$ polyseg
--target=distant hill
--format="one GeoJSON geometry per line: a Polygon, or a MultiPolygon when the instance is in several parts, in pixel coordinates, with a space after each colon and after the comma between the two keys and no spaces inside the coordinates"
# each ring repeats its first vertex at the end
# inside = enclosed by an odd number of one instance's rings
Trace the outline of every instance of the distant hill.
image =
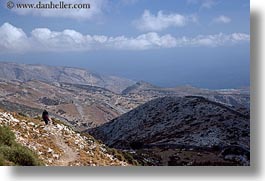
{"type": "Polygon", "coordinates": [[[141,147],[145,148],[156,147],[176,147],[209,149],[210,148],[217,148],[222,149],[226,147],[236,147],[247,152],[250,148],[250,128],[249,115],[246,115],[232,109],[222,104],[208,100],[202,97],[190,96],[186,97],[169,97],[159,98],[146,103],[106,124],[100,126],[91,130],[90,133],[108,145],[112,147],[123,149],[129,149],[135,147],[141,147]]]}
{"type": "Polygon", "coordinates": [[[141,81],[138,82],[128,87],[122,91],[122,94],[127,94],[138,93],[142,91],[155,90],[159,90],[163,89],[159,87],[151,84],[147,82],[141,81]]]}
{"type": "Polygon", "coordinates": [[[0,62],[0,79],[9,80],[16,80],[24,82],[32,80],[36,80],[43,81],[51,83],[52,82],[61,82],[75,84],[81,84],[100,87],[105,88],[114,92],[119,93],[126,88],[134,83],[133,81],[126,79],[114,76],[107,76],[94,73],[84,69],[69,67],[59,67],[43,65],[39,65],[21,64],[16,63],[0,62]]]}
{"type": "Polygon", "coordinates": [[[113,120],[98,127],[88,130],[88,132],[98,139],[102,140],[106,144],[111,147],[128,150],[133,149],[134,156],[145,160],[151,165],[198,165],[196,166],[205,165],[209,166],[224,165],[250,165],[250,129],[249,112],[235,110],[223,104],[212,101],[202,97],[194,96],[187,96],[185,97],[165,97],[152,100],[113,120]]]}
{"type": "Polygon", "coordinates": [[[147,97],[153,97],[176,96],[199,96],[204,97],[213,101],[222,103],[232,107],[239,108],[249,108],[250,106],[250,90],[248,87],[244,88],[236,89],[226,89],[214,90],[198,88],[187,85],[185,86],[180,86],[172,88],[169,88],[159,87],[143,81],[140,81],[128,87],[124,90],[122,92],[123,95],[139,95],[147,97]]]}

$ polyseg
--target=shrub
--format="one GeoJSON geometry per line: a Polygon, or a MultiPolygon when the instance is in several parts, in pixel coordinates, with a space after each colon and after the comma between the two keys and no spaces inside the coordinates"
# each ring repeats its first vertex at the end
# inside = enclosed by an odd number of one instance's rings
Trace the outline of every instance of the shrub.
{"type": "Polygon", "coordinates": [[[118,160],[122,161],[126,161],[125,160],[122,154],[116,153],[115,156],[118,160]]]}
{"type": "Polygon", "coordinates": [[[0,146],[3,145],[12,146],[15,142],[15,137],[14,133],[10,130],[10,128],[6,126],[0,126],[0,146]]]}
{"type": "Polygon", "coordinates": [[[39,161],[39,160],[36,154],[26,147],[23,146],[15,142],[15,136],[13,132],[11,131],[9,127],[4,126],[0,126],[0,165],[6,165],[7,162],[11,162],[15,164],[15,165],[28,166],[38,166],[43,164],[39,161]]]}
{"type": "Polygon", "coordinates": [[[124,151],[125,152],[122,152],[125,159],[128,163],[134,165],[135,166],[139,166],[140,165],[137,160],[135,160],[133,156],[131,156],[133,155],[129,153],[124,151]]]}
{"type": "Polygon", "coordinates": [[[5,146],[0,147],[0,153],[2,153],[6,159],[12,162],[17,165],[24,166],[38,166],[42,165],[40,161],[38,160],[37,155],[36,155],[30,150],[29,149],[18,144],[15,144],[17,145],[11,147],[5,146]]]}
{"type": "Polygon", "coordinates": [[[5,160],[3,155],[1,153],[0,156],[0,166],[4,166],[5,164],[5,160]]]}
{"type": "Polygon", "coordinates": [[[108,149],[108,152],[113,155],[114,155],[114,157],[121,161],[125,161],[125,159],[120,151],[119,151],[115,149],[108,149]]]}
{"type": "Polygon", "coordinates": [[[128,152],[115,149],[112,148],[108,148],[108,152],[113,155],[114,155],[114,157],[121,161],[123,161],[135,166],[139,166],[140,165],[136,159],[134,158],[132,154],[128,152]]]}

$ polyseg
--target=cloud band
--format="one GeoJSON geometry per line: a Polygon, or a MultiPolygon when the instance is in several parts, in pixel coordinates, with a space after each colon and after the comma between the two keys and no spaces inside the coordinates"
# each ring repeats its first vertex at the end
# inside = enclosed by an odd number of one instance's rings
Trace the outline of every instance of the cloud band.
{"type": "Polygon", "coordinates": [[[134,37],[130,37],[122,36],[112,37],[101,35],[84,35],[74,30],[65,30],[60,32],[52,31],[46,28],[39,28],[32,30],[32,31],[29,37],[23,30],[5,22],[0,28],[0,53],[15,52],[53,52],[86,51],[106,49],[115,50],[142,50],[166,48],[189,47],[215,47],[233,45],[244,42],[250,42],[250,35],[243,33],[237,33],[225,34],[221,33],[213,35],[200,35],[193,37],[175,37],[169,34],[160,36],[159,33],[151,32],[134,37]]]}

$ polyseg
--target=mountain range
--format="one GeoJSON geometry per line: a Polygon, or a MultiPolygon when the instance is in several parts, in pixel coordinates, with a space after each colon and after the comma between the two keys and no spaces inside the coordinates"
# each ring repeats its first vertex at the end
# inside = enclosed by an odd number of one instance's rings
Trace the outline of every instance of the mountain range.
{"type": "Polygon", "coordinates": [[[0,62],[0,78],[6,80],[15,80],[25,82],[32,80],[37,80],[47,82],[61,82],[74,84],[78,84],[87,85],[105,88],[115,92],[119,93],[126,88],[134,83],[134,81],[114,76],[110,76],[100,75],[81,68],[65,67],[61,67],[42,65],[20,64],[16,63],[4,62],[0,62]]]}
{"type": "Polygon", "coordinates": [[[142,104],[159,97],[170,96],[176,96],[181,97],[191,95],[201,96],[217,102],[223,103],[230,107],[235,107],[236,109],[249,108],[249,88],[242,89],[212,90],[196,88],[189,86],[184,86],[172,88],[167,88],[159,87],[143,81],[136,82],[126,79],[110,76],[101,75],[84,69],[65,67],[55,67],[43,65],[32,65],[12,63],[0,63],[0,98],[1,100],[0,105],[11,111],[12,110],[33,116],[38,115],[45,108],[54,116],[68,122],[75,127],[82,130],[88,127],[95,127],[111,120],[133,109],[142,104]]]}
{"type": "Polygon", "coordinates": [[[143,81],[138,82],[113,76],[102,75],[83,69],[67,67],[55,67],[43,65],[31,65],[12,63],[0,63],[0,108],[10,112],[16,112],[21,115],[38,119],[45,108],[53,118],[71,127],[76,131],[90,134],[110,147],[122,150],[129,154],[142,165],[250,165],[250,117],[250,93],[249,88],[213,90],[192,87],[188,85],[169,88],[160,87],[143,81]]]}

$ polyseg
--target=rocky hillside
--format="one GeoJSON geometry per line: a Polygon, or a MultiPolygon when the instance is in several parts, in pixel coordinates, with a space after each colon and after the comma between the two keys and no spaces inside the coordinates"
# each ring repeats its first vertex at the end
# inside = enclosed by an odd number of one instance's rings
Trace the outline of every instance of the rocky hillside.
{"type": "Polygon", "coordinates": [[[58,67],[42,65],[38,65],[20,64],[14,63],[0,62],[0,78],[6,80],[16,80],[24,82],[32,80],[36,80],[48,82],[50,83],[55,82],[61,82],[75,84],[81,84],[95,86],[105,88],[114,92],[119,93],[126,88],[134,83],[133,81],[119,77],[111,76],[100,75],[89,71],[84,69],[69,67],[58,67]]]}
{"type": "Polygon", "coordinates": [[[35,153],[43,163],[47,166],[105,166],[109,165],[118,166],[126,166],[130,165],[121,153],[116,150],[111,149],[100,143],[88,134],[82,135],[74,131],[68,126],[63,124],[58,121],[54,120],[53,124],[46,126],[37,118],[34,119],[32,118],[22,116],[15,113],[11,113],[0,111],[0,126],[8,126],[15,135],[17,142],[27,147],[35,153]]]}
{"type": "Polygon", "coordinates": [[[232,149],[236,148],[237,152],[244,152],[244,156],[240,155],[246,160],[245,155],[249,153],[250,147],[250,126],[249,115],[234,110],[222,104],[208,100],[202,97],[189,96],[187,97],[166,97],[153,100],[117,118],[110,122],[91,130],[89,132],[109,146],[122,149],[133,149],[158,147],[167,148],[176,148],[199,149],[205,150],[210,149],[218,149],[220,152],[227,148],[232,149]]]}

